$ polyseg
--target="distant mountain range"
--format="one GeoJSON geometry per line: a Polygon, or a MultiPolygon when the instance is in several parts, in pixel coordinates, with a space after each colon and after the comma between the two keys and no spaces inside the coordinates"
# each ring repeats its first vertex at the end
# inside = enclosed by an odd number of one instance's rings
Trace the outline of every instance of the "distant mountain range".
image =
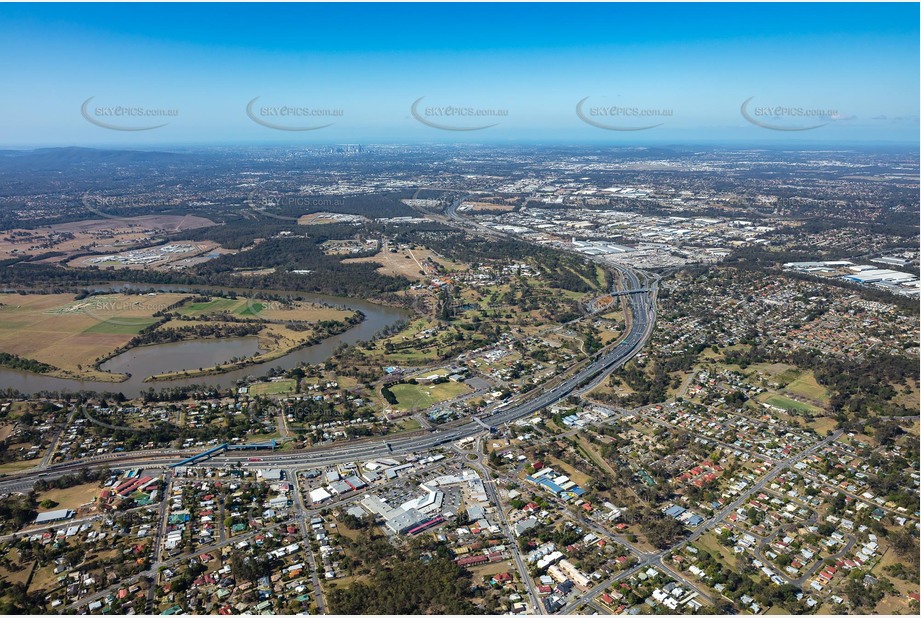
{"type": "Polygon", "coordinates": [[[115,150],[75,147],[60,147],[58,148],[43,148],[31,150],[0,150],[0,166],[29,167],[34,169],[49,166],[59,167],[76,165],[110,163],[115,164],[172,162],[189,155],[162,151],[115,150]]]}

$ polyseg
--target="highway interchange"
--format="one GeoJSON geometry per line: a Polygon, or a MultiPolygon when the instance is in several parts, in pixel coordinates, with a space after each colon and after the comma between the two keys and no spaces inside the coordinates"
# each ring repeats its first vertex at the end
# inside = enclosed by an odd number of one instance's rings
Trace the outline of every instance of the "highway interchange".
{"type": "MultiPolygon", "coordinates": [[[[345,444],[299,451],[260,453],[259,461],[247,465],[262,468],[282,467],[291,473],[298,470],[391,456],[423,452],[483,434],[491,427],[497,427],[529,416],[571,396],[587,392],[636,355],[650,338],[655,322],[655,299],[659,277],[624,267],[615,267],[621,278],[620,290],[611,290],[629,305],[628,330],[616,344],[600,352],[583,367],[560,381],[552,381],[536,393],[532,392],[497,406],[477,417],[420,435],[359,440],[345,444]]],[[[47,457],[36,471],[0,479],[0,492],[29,491],[37,478],[53,478],[87,468],[168,467],[189,456],[190,450],[164,449],[133,453],[110,454],[51,466],[47,457]]],[[[489,471],[479,458],[472,464],[483,477],[489,499],[502,515],[502,526],[509,535],[510,527],[500,503],[489,471]]],[[[537,612],[545,613],[519,551],[513,554],[517,567],[527,586],[529,599],[537,612]]],[[[644,554],[627,544],[640,561],[636,566],[613,577],[611,581],[623,578],[643,567],[655,564],[662,569],[661,554],[644,554]]],[[[571,601],[562,612],[567,613],[589,602],[607,586],[607,581],[571,601]]],[[[231,465],[251,459],[248,454],[230,455],[226,453],[211,459],[211,465],[231,465]]],[[[457,198],[446,212],[453,223],[466,222],[457,215],[457,207],[464,198],[457,198]]],[[[306,512],[306,508],[298,487],[298,506],[306,512]]],[[[315,591],[319,593],[318,581],[313,581],[315,591]]],[[[158,552],[156,565],[162,567],[158,552]]],[[[303,528],[304,522],[301,517],[298,524],[303,528]]]]}
{"type": "MultiPolygon", "coordinates": [[[[528,416],[573,395],[578,395],[589,390],[636,355],[651,336],[656,316],[655,300],[659,277],[623,266],[615,266],[621,277],[621,288],[611,292],[620,293],[629,305],[629,330],[613,347],[601,352],[585,366],[563,381],[550,384],[548,388],[535,396],[530,392],[473,419],[447,425],[430,433],[393,438],[373,438],[358,440],[345,444],[300,451],[260,454],[259,467],[284,467],[303,468],[326,466],[366,459],[426,451],[482,432],[487,427],[497,427],[528,416]]],[[[29,491],[37,478],[54,478],[83,469],[169,466],[195,453],[188,450],[153,450],[106,455],[53,465],[49,464],[59,432],[37,470],[31,470],[0,479],[0,493],[29,491]]],[[[433,216],[429,211],[424,214],[478,234],[493,236],[502,235],[459,216],[457,208],[468,196],[461,193],[445,210],[446,217],[433,216]]],[[[214,463],[226,464],[247,461],[248,455],[225,455],[213,458],[214,463]]]]}
{"type": "MultiPolygon", "coordinates": [[[[346,444],[299,451],[290,451],[260,454],[259,467],[275,467],[282,466],[300,468],[319,467],[373,458],[407,454],[429,450],[483,432],[483,424],[495,427],[523,418],[566,398],[588,382],[604,377],[625,363],[640,351],[651,334],[655,319],[654,288],[649,292],[625,296],[630,304],[633,317],[629,331],[613,349],[600,354],[587,365],[570,377],[546,390],[519,403],[513,403],[480,416],[478,422],[472,419],[454,427],[417,436],[358,440],[346,444]]],[[[37,475],[35,470],[8,476],[0,481],[0,493],[29,491],[37,478],[54,478],[86,468],[95,469],[103,467],[116,468],[171,465],[192,454],[189,450],[174,449],[111,454],[58,464],[41,466],[37,475]]],[[[641,286],[639,275],[624,268],[624,279],[631,290],[641,286]]],[[[247,461],[248,455],[224,455],[213,459],[214,463],[231,463],[247,461]]]]}
{"type": "MultiPolygon", "coordinates": [[[[660,277],[618,266],[621,282],[617,295],[629,305],[628,330],[616,344],[599,353],[570,375],[551,382],[533,391],[491,409],[474,419],[468,418],[436,429],[393,438],[382,437],[351,441],[345,444],[301,450],[258,454],[260,461],[247,464],[259,468],[283,468],[290,474],[299,470],[372,459],[418,453],[451,445],[465,438],[485,435],[488,428],[501,426],[529,416],[571,396],[587,392],[640,352],[651,335],[656,316],[655,299],[660,277]]],[[[620,535],[613,535],[596,524],[583,518],[579,524],[613,537],[631,551],[637,561],[633,567],[613,575],[585,592],[574,595],[559,613],[570,613],[583,609],[604,611],[593,600],[613,583],[649,567],[660,569],[700,594],[703,601],[712,603],[712,599],[695,585],[663,563],[664,556],[695,540],[722,522],[724,518],[796,461],[836,439],[841,433],[837,432],[806,451],[779,463],[754,485],[679,543],[666,551],[642,552],[620,535]]],[[[60,435],[56,435],[46,457],[37,469],[0,479],[0,493],[29,491],[38,478],[54,478],[86,468],[124,468],[171,466],[197,451],[164,449],[106,455],[52,465],[49,458],[60,435]]],[[[469,463],[482,475],[490,501],[501,515],[501,524],[508,535],[510,529],[488,469],[481,461],[480,450],[476,447],[477,460],[469,463]]],[[[519,552],[515,551],[512,556],[527,588],[529,599],[537,612],[545,612],[519,552]]],[[[211,465],[232,465],[250,460],[251,454],[225,454],[210,459],[211,465]]],[[[461,196],[445,211],[452,223],[466,222],[457,215],[457,206],[463,201],[461,196]]],[[[303,515],[309,511],[298,488],[297,501],[302,514],[298,522],[305,534],[303,515]]],[[[322,596],[315,573],[313,585],[322,605],[322,596]]],[[[169,562],[160,560],[159,551],[155,563],[158,568],[169,562]]]]}

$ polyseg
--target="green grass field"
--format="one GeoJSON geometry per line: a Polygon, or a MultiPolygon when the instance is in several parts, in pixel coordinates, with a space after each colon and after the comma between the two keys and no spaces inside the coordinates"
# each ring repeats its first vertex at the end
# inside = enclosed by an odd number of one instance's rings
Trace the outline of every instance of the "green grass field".
{"type": "Polygon", "coordinates": [[[805,372],[789,383],[786,389],[793,393],[817,402],[827,404],[829,399],[829,395],[826,389],[817,382],[811,371],[805,372]]]}
{"type": "Polygon", "coordinates": [[[0,465],[0,474],[9,474],[22,471],[31,468],[38,466],[41,462],[41,459],[32,459],[34,460],[15,461],[0,465]]]}
{"type": "Polygon", "coordinates": [[[805,413],[817,413],[822,411],[820,409],[814,406],[787,398],[780,395],[770,395],[764,399],[764,402],[787,411],[805,413]]]}
{"type": "MultiPolygon", "coordinates": [[[[396,364],[418,365],[424,362],[437,360],[437,356],[435,347],[425,351],[401,352],[390,353],[385,356],[387,363],[396,364]]],[[[382,352],[377,353],[383,356],[382,352]]]]}
{"type": "Polygon", "coordinates": [[[821,417],[811,421],[806,425],[821,435],[825,435],[829,431],[836,429],[838,424],[834,418],[821,417]]]}
{"type": "Polygon", "coordinates": [[[413,431],[421,429],[421,425],[418,420],[410,417],[399,419],[395,424],[399,427],[398,431],[413,431]]]}
{"type": "Polygon", "coordinates": [[[782,383],[790,384],[802,376],[802,371],[796,368],[791,368],[783,371],[775,377],[782,383]]]}
{"type": "Polygon", "coordinates": [[[772,608],[765,612],[765,615],[785,615],[789,612],[779,605],[776,605],[771,607],[772,608]]]}
{"type": "MultiPolygon", "coordinates": [[[[821,406],[827,406],[830,396],[826,388],[818,383],[812,371],[800,369],[792,365],[781,363],[759,363],[751,365],[749,369],[781,384],[783,390],[821,406]]],[[[809,406],[810,411],[816,408],[809,404],[793,402],[793,406],[809,406]]],[[[800,410],[796,407],[785,407],[784,403],[773,404],[791,410],[800,410]]],[[[782,402],[791,402],[792,400],[779,396],[782,402]]]]}
{"type": "Polygon", "coordinates": [[[254,396],[259,395],[273,395],[293,393],[296,387],[296,380],[292,379],[288,379],[275,382],[269,382],[252,384],[249,388],[249,394],[254,396]]]}
{"type": "Polygon", "coordinates": [[[306,302],[297,302],[286,304],[270,301],[241,298],[234,299],[221,297],[212,297],[209,301],[186,304],[178,309],[179,314],[194,317],[199,317],[226,313],[245,318],[256,318],[277,321],[290,321],[313,322],[324,320],[341,320],[347,317],[352,312],[306,302]]]}
{"type": "Polygon", "coordinates": [[[404,329],[388,338],[376,341],[370,349],[362,349],[366,355],[382,357],[380,362],[391,364],[402,364],[417,365],[437,359],[437,339],[440,333],[431,338],[415,340],[418,333],[433,327],[435,323],[427,319],[419,319],[413,321],[404,329]],[[414,346],[387,353],[385,349],[385,343],[390,342],[397,346],[405,345],[407,341],[414,341],[414,346]]]}
{"type": "Polygon", "coordinates": [[[243,316],[258,316],[266,306],[264,303],[255,301],[246,305],[242,308],[238,308],[236,311],[237,314],[243,316]]]}
{"type": "Polygon", "coordinates": [[[731,567],[736,565],[737,560],[731,549],[720,544],[714,533],[710,532],[699,538],[694,544],[699,548],[709,553],[715,558],[731,567]]]}
{"type": "Polygon", "coordinates": [[[0,350],[59,368],[51,374],[70,378],[79,377],[92,380],[116,381],[124,377],[95,369],[95,361],[128,342],[143,329],[160,321],[153,315],[167,306],[172,306],[186,299],[189,295],[178,293],[159,293],[142,295],[110,294],[77,298],[73,293],[23,295],[15,294],[0,294],[0,350]]]}
{"type": "Polygon", "coordinates": [[[400,410],[425,409],[439,402],[454,398],[470,391],[470,387],[462,383],[448,382],[436,385],[410,384],[399,384],[390,388],[396,397],[398,402],[395,407],[400,410]]]}
{"type": "Polygon", "coordinates": [[[191,303],[180,308],[178,312],[183,315],[202,315],[210,313],[225,312],[235,313],[239,305],[245,305],[245,300],[239,299],[215,298],[208,302],[191,303]]]}
{"type": "Polygon", "coordinates": [[[37,498],[37,503],[47,499],[51,500],[57,504],[47,508],[39,507],[36,509],[40,512],[58,509],[76,509],[77,507],[92,501],[98,494],[100,490],[98,483],[93,482],[64,489],[52,489],[40,494],[37,498]]]}

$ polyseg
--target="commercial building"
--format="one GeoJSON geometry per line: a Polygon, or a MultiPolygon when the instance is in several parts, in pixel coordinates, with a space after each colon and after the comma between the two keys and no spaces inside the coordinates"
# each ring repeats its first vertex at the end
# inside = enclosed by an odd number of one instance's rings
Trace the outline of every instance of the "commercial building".
{"type": "Polygon", "coordinates": [[[412,501],[396,508],[392,508],[375,495],[365,495],[360,504],[372,514],[382,517],[388,530],[395,534],[412,534],[420,532],[430,526],[444,521],[436,512],[430,511],[426,513],[421,512],[417,509],[407,505],[416,501],[412,501]]]}
{"type": "Polygon", "coordinates": [[[50,511],[38,514],[33,523],[37,525],[63,521],[73,518],[75,514],[74,510],[64,509],[60,509],[58,510],[50,511]]]}
{"type": "Polygon", "coordinates": [[[400,508],[407,510],[415,509],[421,513],[427,514],[440,511],[443,503],[444,495],[442,491],[431,488],[424,484],[420,486],[426,493],[419,497],[402,504],[400,508]]]}
{"type": "Polygon", "coordinates": [[[401,507],[393,510],[384,515],[385,525],[389,530],[395,534],[402,534],[421,526],[433,518],[424,514],[413,508],[407,509],[401,507]]]}
{"type": "Polygon", "coordinates": [[[283,478],[283,474],[282,470],[278,469],[265,469],[267,470],[262,470],[257,473],[261,476],[263,480],[271,482],[272,481],[278,481],[283,478]]]}
{"type": "Polygon", "coordinates": [[[309,496],[311,500],[314,504],[322,502],[332,497],[330,493],[325,489],[321,487],[310,491],[309,496]]]}

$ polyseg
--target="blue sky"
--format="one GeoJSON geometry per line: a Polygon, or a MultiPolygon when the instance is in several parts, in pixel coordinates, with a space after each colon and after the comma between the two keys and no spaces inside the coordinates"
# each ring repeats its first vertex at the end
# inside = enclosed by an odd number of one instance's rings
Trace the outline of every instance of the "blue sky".
{"type": "Polygon", "coordinates": [[[36,145],[298,144],[398,142],[699,143],[917,143],[919,131],[919,6],[915,4],[435,4],[233,5],[197,4],[133,5],[0,4],[0,80],[0,148],[36,145]],[[149,119],[103,114],[117,107],[178,110],[175,117],[149,119]],[[320,118],[267,115],[276,107],[329,110],[341,115],[320,118]],[[329,127],[307,131],[286,131],[260,125],[246,114],[247,103],[258,97],[251,114],[278,127],[329,127]],[[489,117],[445,116],[444,107],[479,111],[489,117]],[[135,128],[166,124],[147,131],[123,131],[100,127],[135,128]]]}

